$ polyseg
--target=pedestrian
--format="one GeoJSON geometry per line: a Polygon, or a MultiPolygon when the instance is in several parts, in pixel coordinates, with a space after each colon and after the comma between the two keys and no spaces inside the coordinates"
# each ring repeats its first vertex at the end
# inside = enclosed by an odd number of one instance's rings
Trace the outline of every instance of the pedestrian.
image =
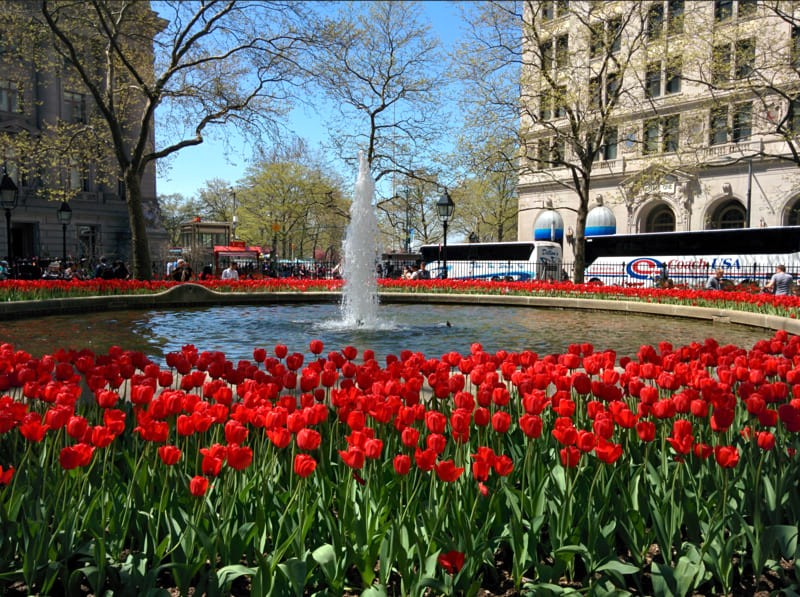
{"type": "Polygon", "coordinates": [[[221,279],[224,280],[238,280],[239,276],[236,263],[231,261],[228,267],[222,272],[221,279]]]}
{"type": "Polygon", "coordinates": [[[107,257],[101,257],[100,261],[97,266],[95,270],[95,278],[106,279],[113,279],[113,268],[108,262],[107,257]]]}
{"type": "Polygon", "coordinates": [[[185,282],[191,280],[193,273],[192,269],[187,262],[183,259],[178,259],[176,267],[172,273],[172,278],[176,281],[181,282],[185,282]]]}
{"type": "Polygon", "coordinates": [[[791,294],[793,283],[793,277],[786,272],[785,264],[778,264],[775,269],[776,270],[772,277],[765,287],[767,291],[772,292],[776,295],[787,295],[791,294]]]}
{"type": "Polygon", "coordinates": [[[705,284],[705,290],[721,290],[721,281],[724,272],[721,268],[717,268],[713,273],[708,279],[705,284]]]}

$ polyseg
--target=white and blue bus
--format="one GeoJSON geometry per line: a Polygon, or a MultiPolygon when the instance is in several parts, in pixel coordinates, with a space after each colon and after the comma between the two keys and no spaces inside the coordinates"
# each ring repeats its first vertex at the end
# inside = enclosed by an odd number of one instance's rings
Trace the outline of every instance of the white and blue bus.
{"type": "Polygon", "coordinates": [[[586,265],[584,280],[612,285],[647,286],[668,281],[673,283],[695,287],[702,286],[710,275],[720,267],[723,271],[723,279],[729,284],[757,284],[761,287],[769,280],[778,264],[785,265],[788,273],[797,276],[800,272],[800,227],[728,229],[680,232],[648,233],[629,235],[609,235],[586,237],[586,265]]]}
{"type": "Polygon", "coordinates": [[[562,280],[562,251],[560,243],[548,241],[530,242],[460,243],[444,245],[423,245],[420,250],[422,258],[432,278],[444,278],[444,264],[446,259],[448,279],[485,279],[499,281],[522,281],[536,279],[562,280]]]}

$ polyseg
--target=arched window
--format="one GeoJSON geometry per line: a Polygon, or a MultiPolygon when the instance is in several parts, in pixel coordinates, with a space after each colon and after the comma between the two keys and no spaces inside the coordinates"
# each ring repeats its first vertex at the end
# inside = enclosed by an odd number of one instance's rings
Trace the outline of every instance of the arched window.
{"type": "Polygon", "coordinates": [[[646,219],[645,232],[669,232],[675,230],[675,217],[674,213],[670,207],[666,205],[660,205],[651,210],[646,219]]]}
{"type": "Polygon", "coordinates": [[[794,202],[789,209],[786,214],[786,221],[785,225],[790,226],[800,226],[800,198],[797,198],[794,202]]]}
{"type": "Polygon", "coordinates": [[[745,228],[746,212],[744,206],[737,200],[733,199],[725,202],[716,208],[711,219],[711,228],[716,229],[722,229],[745,228]]]}

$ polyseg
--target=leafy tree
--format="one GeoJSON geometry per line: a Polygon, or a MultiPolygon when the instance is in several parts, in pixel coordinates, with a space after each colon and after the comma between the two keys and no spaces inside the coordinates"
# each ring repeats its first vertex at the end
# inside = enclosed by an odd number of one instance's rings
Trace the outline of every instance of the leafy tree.
{"type": "Polygon", "coordinates": [[[324,254],[327,259],[335,260],[338,256],[347,222],[348,206],[341,193],[339,181],[323,173],[319,166],[299,162],[277,159],[270,161],[262,161],[250,167],[245,177],[239,184],[237,192],[240,238],[269,248],[272,259],[313,258],[324,254]]]}
{"type": "Polygon", "coordinates": [[[150,278],[152,274],[142,206],[142,181],[146,171],[158,160],[189,146],[200,144],[214,127],[229,125],[240,126],[254,140],[272,132],[290,105],[291,85],[297,73],[297,58],[309,36],[305,32],[310,22],[302,16],[306,4],[289,2],[165,1],[154,4],[157,13],[146,3],[133,0],[38,0],[41,24],[52,32],[53,46],[61,63],[70,66],[94,101],[108,132],[120,178],[124,184],[131,229],[134,277],[150,278]],[[157,148],[154,142],[155,109],[159,108],[159,124],[166,131],[157,148]]]}
{"type": "Polygon", "coordinates": [[[429,153],[441,133],[444,120],[441,115],[442,95],[446,88],[445,63],[437,41],[432,35],[429,26],[421,21],[419,5],[413,2],[380,0],[373,2],[345,2],[334,18],[325,18],[321,42],[311,66],[314,82],[336,106],[342,116],[331,123],[331,139],[339,156],[351,164],[355,163],[355,149],[363,149],[376,181],[390,173],[410,171],[411,155],[418,162],[429,153]]]}
{"type": "Polygon", "coordinates": [[[167,232],[170,243],[174,246],[179,246],[181,241],[180,236],[180,225],[197,217],[202,217],[199,204],[196,200],[189,199],[178,193],[173,194],[160,195],[158,201],[160,209],[162,224],[167,232]]]}
{"type": "Polygon", "coordinates": [[[436,242],[443,237],[436,210],[436,203],[441,192],[441,186],[437,183],[435,174],[423,171],[415,171],[409,175],[401,178],[397,192],[393,197],[378,202],[377,207],[379,226],[382,233],[384,249],[405,251],[407,240],[411,251],[418,245],[436,242]]]}

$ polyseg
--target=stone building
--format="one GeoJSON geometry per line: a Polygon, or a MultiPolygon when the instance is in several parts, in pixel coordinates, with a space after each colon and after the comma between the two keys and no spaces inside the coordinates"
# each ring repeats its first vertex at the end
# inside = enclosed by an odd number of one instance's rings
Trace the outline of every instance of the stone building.
{"type": "MultiPolygon", "coordinates": [[[[667,0],[603,3],[560,0],[534,3],[536,14],[526,14],[533,34],[525,38],[532,69],[523,75],[522,88],[531,105],[522,127],[527,130],[530,150],[519,175],[519,240],[533,239],[537,219],[550,202],[563,218],[565,261],[570,262],[576,241],[578,198],[568,164],[579,162],[580,140],[572,144],[566,132],[574,115],[577,128],[597,118],[598,110],[608,109],[604,138],[596,146],[591,168],[586,234],[614,231],[621,234],[730,228],[800,225],[800,169],[791,156],[796,109],[800,106],[791,89],[796,89],[800,29],[756,0],[667,0]],[[554,100],[552,88],[562,92],[554,100]],[[788,90],[783,97],[773,91],[788,90]]],[[[578,136],[592,133],[589,127],[578,130],[578,136]]]]}
{"type": "MultiPolygon", "coordinates": [[[[118,179],[112,155],[91,163],[79,164],[73,156],[65,154],[62,161],[20,168],[21,161],[30,157],[20,155],[10,143],[0,141],[0,165],[18,188],[17,205],[6,212],[10,215],[10,247],[15,260],[38,258],[45,261],[60,259],[65,245],[68,260],[95,262],[102,256],[129,262],[131,252],[131,237],[128,212],[124,196],[124,187],[118,179]],[[65,228],[58,215],[63,203],[47,191],[57,187],[61,192],[61,198],[66,200],[71,216],[65,228]]],[[[46,133],[48,124],[63,123],[74,126],[76,140],[96,113],[91,97],[67,65],[52,59],[44,60],[29,59],[21,50],[5,46],[0,49],[0,132],[12,135],[27,133],[36,138],[46,133]]],[[[162,228],[156,194],[155,168],[149,167],[143,180],[143,200],[153,258],[166,251],[166,234],[162,228]]],[[[6,255],[9,244],[6,225],[0,225],[0,255],[6,255]]],[[[16,2],[6,5],[8,11],[34,11],[37,5],[16,2]]],[[[33,51],[46,53],[46,34],[33,51]]],[[[5,26],[32,27],[12,20],[4,20],[5,26]]],[[[0,37],[6,40],[14,38],[7,30],[0,37]]],[[[31,31],[25,30],[26,39],[32,39],[31,31]]]]}

